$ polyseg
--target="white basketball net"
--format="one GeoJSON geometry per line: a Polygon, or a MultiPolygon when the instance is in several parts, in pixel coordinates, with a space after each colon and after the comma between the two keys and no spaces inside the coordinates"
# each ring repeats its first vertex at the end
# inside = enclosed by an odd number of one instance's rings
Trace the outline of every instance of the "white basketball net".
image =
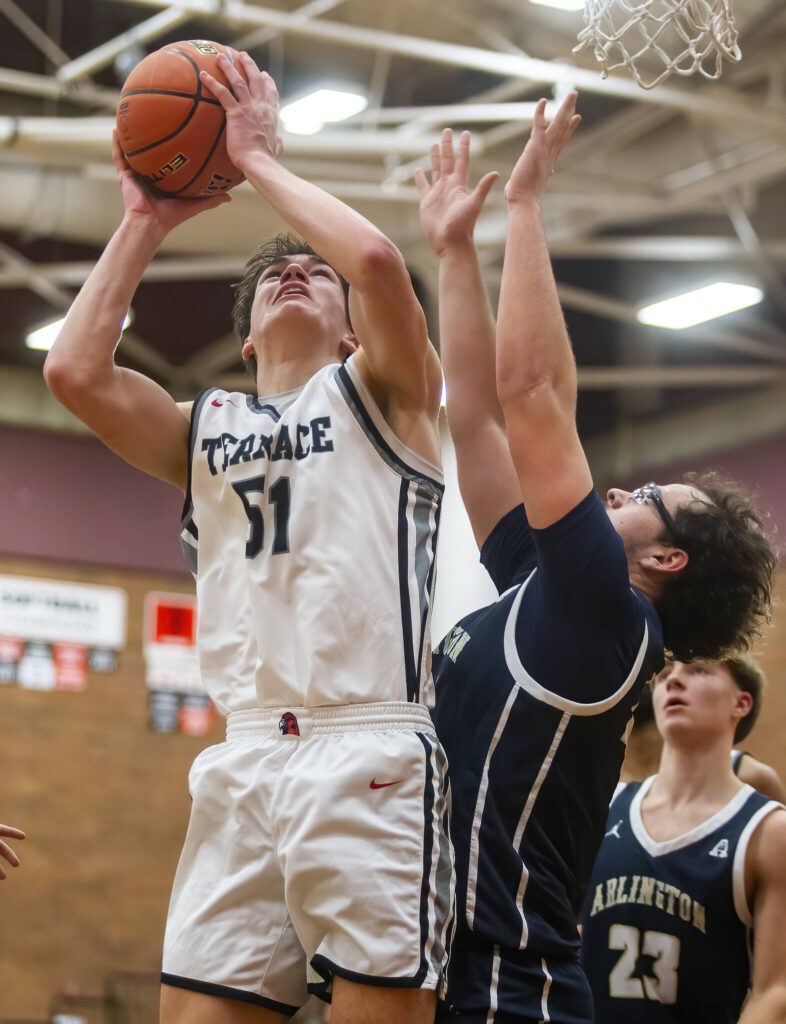
{"type": "Polygon", "coordinates": [[[651,89],[672,74],[687,76],[697,73],[713,80],[721,76],[723,58],[737,63],[741,57],[730,0],[586,0],[584,28],[580,31],[574,52],[591,45],[605,77],[609,71],[625,66],[644,89],[651,89]]]}

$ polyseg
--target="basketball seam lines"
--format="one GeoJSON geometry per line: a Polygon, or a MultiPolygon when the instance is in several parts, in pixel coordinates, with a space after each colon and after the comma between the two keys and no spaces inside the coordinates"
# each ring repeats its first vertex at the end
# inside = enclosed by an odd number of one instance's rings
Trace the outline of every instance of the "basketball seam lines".
{"type": "MultiPolygon", "coordinates": [[[[173,132],[166,136],[126,154],[126,158],[135,157],[169,141],[180,133],[188,124],[193,117],[203,99],[202,94],[202,85],[198,66],[195,60],[188,54],[176,47],[171,47],[170,52],[176,53],[188,61],[193,68],[196,78],[196,92],[192,94],[182,94],[194,99],[191,109],[186,117],[173,132]]],[[[202,170],[215,149],[218,139],[216,139],[205,161],[190,181],[180,189],[171,194],[178,194],[188,188],[202,170]]],[[[165,90],[160,90],[164,94],[172,94],[165,90]]],[[[145,90],[149,92],[157,92],[154,90],[145,90]]]]}
{"type": "Polygon", "coordinates": [[[128,96],[145,94],[166,95],[191,99],[210,104],[216,106],[220,106],[220,102],[216,99],[212,99],[202,96],[197,93],[189,93],[175,90],[157,89],[135,89],[122,93],[120,99],[123,100],[128,96]]]}
{"type": "Polygon", "coordinates": [[[179,189],[169,193],[172,195],[178,195],[190,187],[203,171],[210,160],[223,134],[226,123],[226,119],[222,120],[220,128],[212,145],[202,164],[188,182],[179,189]]]}

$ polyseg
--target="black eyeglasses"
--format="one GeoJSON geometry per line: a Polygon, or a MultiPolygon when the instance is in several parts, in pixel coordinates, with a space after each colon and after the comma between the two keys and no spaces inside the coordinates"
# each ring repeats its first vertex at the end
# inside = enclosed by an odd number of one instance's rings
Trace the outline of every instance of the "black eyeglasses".
{"type": "Polygon", "coordinates": [[[651,481],[634,490],[631,494],[631,498],[637,503],[643,504],[650,500],[654,505],[663,522],[675,541],[679,541],[679,534],[673,519],[666,506],[659,488],[656,483],[651,481]]]}

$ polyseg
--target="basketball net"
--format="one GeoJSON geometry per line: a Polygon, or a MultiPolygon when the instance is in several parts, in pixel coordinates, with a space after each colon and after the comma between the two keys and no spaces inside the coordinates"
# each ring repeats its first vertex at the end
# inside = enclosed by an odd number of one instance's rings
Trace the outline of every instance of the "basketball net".
{"type": "Polygon", "coordinates": [[[736,63],[742,58],[737,42],[737,32],[731,8],[732,0],[585,0],[585,27],[580,31],[574,53],[590,45],[603,69],[603,78],[611,71],[623,67],[627,68],[639,85],[646,89],[653,88],[672,74],[687,76],[698,73],[711,80],[721,76],[723,58],[736,63]]]}

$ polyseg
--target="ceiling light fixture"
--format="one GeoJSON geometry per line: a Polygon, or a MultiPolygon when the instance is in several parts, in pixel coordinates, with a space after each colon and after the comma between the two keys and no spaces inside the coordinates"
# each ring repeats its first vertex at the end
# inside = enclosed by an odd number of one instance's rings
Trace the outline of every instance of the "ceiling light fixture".
{"type": "MultiPolygon", "coordinates": [[[[28,334],[25,342],[27,347],[34,350],[49,351],[62,328],[65,318],[60,318],[56,320],[43,325],[28,334]]],[[[130,309],[124,319],[121,331],[125,331],[133,321],[133,315],[130,309]]]]}
{"type": "Polygon", "coordinates": [[[726,282],[718,282],[648,305],[638,310],[637,318],[641,323],[671,329],[684,329],[754,305],[762,301],[764,292],[757,287],[726,282]]]}
{"type": "Polygon", "coordinates": [[[309,135],[319,132],[325,124],[343,121],[365,110],[368,104],[367,97],[357,93],[331,89],[319,89],[281,108],[280,115],[281,121],[286,131],[295,134],[309,135]]]}

